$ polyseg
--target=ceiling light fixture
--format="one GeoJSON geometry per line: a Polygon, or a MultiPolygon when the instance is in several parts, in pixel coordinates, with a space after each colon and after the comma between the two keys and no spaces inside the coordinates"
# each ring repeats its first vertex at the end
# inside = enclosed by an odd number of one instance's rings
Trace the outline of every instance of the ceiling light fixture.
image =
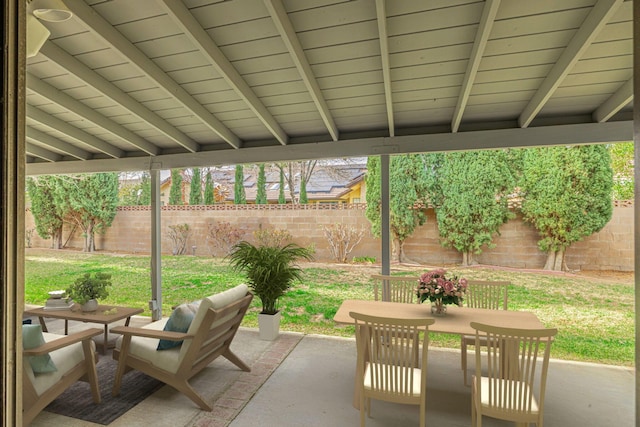
{"type": "Polygon", "coordinates": [[[62,0],[32,0],[29,6],[34,16],[44,21],[51,22],[62,22],[70,19],[73,15],[71,11],[67,7],[62,0]]]}

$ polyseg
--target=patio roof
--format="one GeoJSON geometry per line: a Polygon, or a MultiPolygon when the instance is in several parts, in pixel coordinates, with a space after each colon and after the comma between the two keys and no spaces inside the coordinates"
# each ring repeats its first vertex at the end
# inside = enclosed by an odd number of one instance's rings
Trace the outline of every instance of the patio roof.
{"type": "Polygon", "coordinates": [[[51,33],[49,39],[27,63],[27,174],[143,170],[258,162],[516,146],[628,141],[632,139],[633,12],[630,0],[512,0],[508,1],[438,0],[431,1],[337,0],[230,0],[160,0],[143,2],[87,0],[66,2],[74,16],[65,22],[46,22],[30,17],[29,35],[40,21],[51,33]]]}

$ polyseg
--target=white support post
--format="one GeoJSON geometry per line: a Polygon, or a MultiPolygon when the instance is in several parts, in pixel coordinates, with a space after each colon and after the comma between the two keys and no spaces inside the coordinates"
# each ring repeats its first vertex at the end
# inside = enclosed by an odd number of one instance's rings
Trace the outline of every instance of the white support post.
{"type": "Polygon", "coordinates": [[[162,291],[161,260],[161,224],[160,175],[159,169],[151,168],[150,172],[151,178],[151,263],[151,284],[152,298],[148,304],[152,314],[152,320],[155,321],[162,319],[162,291]]]}
{"type": "MultiPolygon", "coordinates": [[[[381,179],[381,257],[382,275],[390,275],[390,197],[389,170],[390,160],[389,155],[381,155],[380,167],[381,171],[380,175],[381,179]]],[[[390,296],[389,283],[385,281],[383,287],[382,297],[383,301],[390,301],[390,296]]]]}

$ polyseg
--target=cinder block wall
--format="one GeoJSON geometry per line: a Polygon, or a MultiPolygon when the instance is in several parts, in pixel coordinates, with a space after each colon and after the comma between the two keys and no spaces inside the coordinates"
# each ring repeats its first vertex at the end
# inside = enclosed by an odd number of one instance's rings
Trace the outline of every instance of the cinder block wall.
{"type": "MultiPolygon", "coordinates": [[[[296,209],[288,205],[265,205],[168,206],[162,207],[162,253],[171,254],[173,245],[167,234],[171,225],[188,224],[192,231],[187,247],[190,255],[195,245],[195,254],[205,256],[210,254],[206,240],[208,225],[217,221],[228,222],[245,232],[244,238],[253,242],[252,233],[261,227],[268,228],[287,229],[294,237],[294,241],[302,246],[314,245],[316,252],[315,259],[319,261],[333,261],[322,226],[338,223],[350,224],[357,228],[366,230],[361,242],[352,253],[350,257],[367,256],[380,259],[380,240],[370,235],[370,225],[364,214],[364,204],[350,205],[307,205],[296,209]]],[[[633,271],[634,265],[633,236],[633,207],[615,207],[612,219],[603,230],[572,246],[567,253],[567,266],[574,270],[608,270],[633,271]]],[[[485,248],[477,258],[480,263],[507,267],[536,269],[544,267],[546,257],[537,247],[537,232],[518,217],[503,226],[494,241],[495,247],[491,249],[485,248]]],[[[112,225],[105,234],[96,236],[96,249],[105,251],[139,253],[150,253],[150,210],[146,207],[126,207],[119,210],[112,225]]],[[[405,254],[411,260],[427,266],[437,266],[461,263],[461,255],[440,245],[434,211],[429,209],[427,222],[417,229],[413,236],[405,242],[405,254]]],[[[66,247],[79,249],[83,248],[83,238],[80,231],[75,231],[66,247]]],[[[51,247],[51,241],[42,239],[33,232],[32,247],[51,247]]],[[[28,210],[26,217],[27,230],[35,227],[31,214],[28,210]]],[[[64,239],[68,238],[70,229],[65,228],[64,239]]]]}

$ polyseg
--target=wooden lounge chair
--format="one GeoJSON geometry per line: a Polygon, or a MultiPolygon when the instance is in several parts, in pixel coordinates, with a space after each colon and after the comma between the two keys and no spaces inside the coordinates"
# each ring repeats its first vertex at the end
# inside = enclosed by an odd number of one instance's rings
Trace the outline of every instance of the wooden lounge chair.
{"type": "Polygon", "coordinates": [[[92,337],[102,334],[102,330],[98,328],[91,328],[68,336],[49,333],[42,333],[44,344],[23,351],[23,424],[27,427],[42,410],[74,383],[79,380],[84,380],[89,382],[94,403],[100,403],[101,399],[99,389],[96,369],[97,355],[92,337]],[[50,372],[35,372],[29,361],[29,357],[47,357],[47,354],[54,367],[50,372]]]}
{"type": "Polygon", "coordinates": [[[201,300],[186,333],[163,331],[169,317],[141,328],[125,327],[116,327],[110,331],[124,335],[117,340],[113,356],[119,362],[113,388],[113,396],[118,395],[123,375],[134,368],[173,387],[183,393],[204,410],[211,411],[213,407],[189,384],[189,380],[205,368],[219,356],[223,356],[244,371],[250,371],[249,367],[230,350],[230,345],[247,310],[253,297],[244,284],[201,300]],[[161,350],[157,350],[160,339],[168,341],[183,341],[181,345],[172,348],[161,350]]]}

